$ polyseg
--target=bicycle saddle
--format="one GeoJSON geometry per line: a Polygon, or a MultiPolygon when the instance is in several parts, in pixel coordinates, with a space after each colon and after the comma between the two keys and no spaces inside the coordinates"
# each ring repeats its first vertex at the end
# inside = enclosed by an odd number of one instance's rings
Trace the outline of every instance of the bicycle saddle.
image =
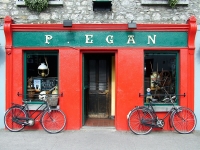
{"type": "Polygon", "coordinates": [[[149,101],[153,102],[157,102],[158,100],[159,99],[149,98],[149,101]]]}

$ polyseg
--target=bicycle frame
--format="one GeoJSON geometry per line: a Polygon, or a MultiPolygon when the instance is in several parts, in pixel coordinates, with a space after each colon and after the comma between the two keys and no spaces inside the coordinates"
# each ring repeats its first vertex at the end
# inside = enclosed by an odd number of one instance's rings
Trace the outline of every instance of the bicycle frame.
{"type": "MultiPolygon", "coordinates": [[[[166,114],[163,118],[158,118],[158,117],[154,109],[151,100],[146,108],[149,110],[150,110],[151,113],[153,117],[153,119],[145,119],[143,120],[142,118],[142,124],[147,125],[145,126],[157,127],[161,127],[159,126],[158,125],[158,121],[161,120],[165,120],[168,115],[170,115],[175,111],[177,111],[177,109],[172,102],[172,107],[166,114]]],[[[171,128],[172,126],[169,118],[170,126],[171,128]]]]}
{"type": "Polygon", "coordinates": [[[22,124],[26,126],[31,124],[25,122],[23,121],[27,121],[31,119],[32,119],[35,121],[36,119],[48,109],[49,109],[49,107],[47,103],[48,102],[42,101],[45,102],[40,105],[39,106],[37,109],[33,110],[33,112],[31,113],[27,102],[24,102],[24,105],[17,105],[15,106],[20,106],[22,109],[23,110],[26,112],[27,116],[26,118],[22,118],[18,117],[14,119],[18,119],[16,120],[12,120],[15,122],[19,124],[22,124]],[[40,114],[38,114],[33,118],[31,117],[37,112],[39,111],[37,110],[42,110],[38,113],[40,114]],[[42,108],[42,106],[46,106],[44,107],[42,108]],[[42,109],[40,109],[41,107],[42,109]]]}

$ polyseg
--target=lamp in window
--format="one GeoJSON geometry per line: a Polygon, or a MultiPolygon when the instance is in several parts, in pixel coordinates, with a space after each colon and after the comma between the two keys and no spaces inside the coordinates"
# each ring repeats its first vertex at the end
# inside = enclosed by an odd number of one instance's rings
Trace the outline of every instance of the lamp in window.
{"type": "Polygon", "coordinates": [[[47,64],[46,58],[45,58],[46,64],[45,63],[41,63],[41,65],[40,66],[38,66],[38,73],[40,76],[45,77],[49,75],[49,68],[48,68],[48,64],[47,64]],[[46,64],[47,64],[47,65],[46,64]]]}

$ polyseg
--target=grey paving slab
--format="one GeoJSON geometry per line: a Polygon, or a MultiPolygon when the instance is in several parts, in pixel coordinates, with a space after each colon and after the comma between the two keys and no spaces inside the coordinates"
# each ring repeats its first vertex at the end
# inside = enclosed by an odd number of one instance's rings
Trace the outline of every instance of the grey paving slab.
{"type": "Polygon", "coordinates": [[[126,131],[117,131],[113,128],[82,128],[84,129],[73,131],[64,131],[60,133],[56,134],[50,134],[42,130],[24,130],[20,132],[11,132],[7,130],[1,129],[0,132],[0,150],[200,150],[200,131],[196,131],[190,134],[180,134],[176,132],[165,132],[167,131],[158,132],[154,131],[147,135],[136,135],[129,131],[125,132],[126,131]]]}

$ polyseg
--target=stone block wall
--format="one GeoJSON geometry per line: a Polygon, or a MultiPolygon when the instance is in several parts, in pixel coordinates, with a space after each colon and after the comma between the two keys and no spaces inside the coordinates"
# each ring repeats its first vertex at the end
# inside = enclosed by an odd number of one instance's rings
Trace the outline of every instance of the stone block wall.
{"type": "Polygon", "coordinates": [[[4,17],[8,15],[12,17],[17,24],[24,23],[43,23],[41,24],[50,23],[62,23],[62,21],[68,19],[73,20],[73,23],[127,23],[133,20],[138,23],[185,23],[191,15],[195,15],[197,19],[197,23],[200,24],[200,5],[199,0],[189,0],[189,5],[179,5],[173,9],[167,5],[144,5],[140,2],[143,0],[112,0],[112,11],[102,11],[94,12],[93,9],[92,0],[63,0],[63,5],[59,6],[60,5],[49,5],[48,9],[40,13],[28,10],[26,6],[16,6],[16,0],[0,0],[0,25],[2,25],[4,21],[3,22],[4,17]]]}

